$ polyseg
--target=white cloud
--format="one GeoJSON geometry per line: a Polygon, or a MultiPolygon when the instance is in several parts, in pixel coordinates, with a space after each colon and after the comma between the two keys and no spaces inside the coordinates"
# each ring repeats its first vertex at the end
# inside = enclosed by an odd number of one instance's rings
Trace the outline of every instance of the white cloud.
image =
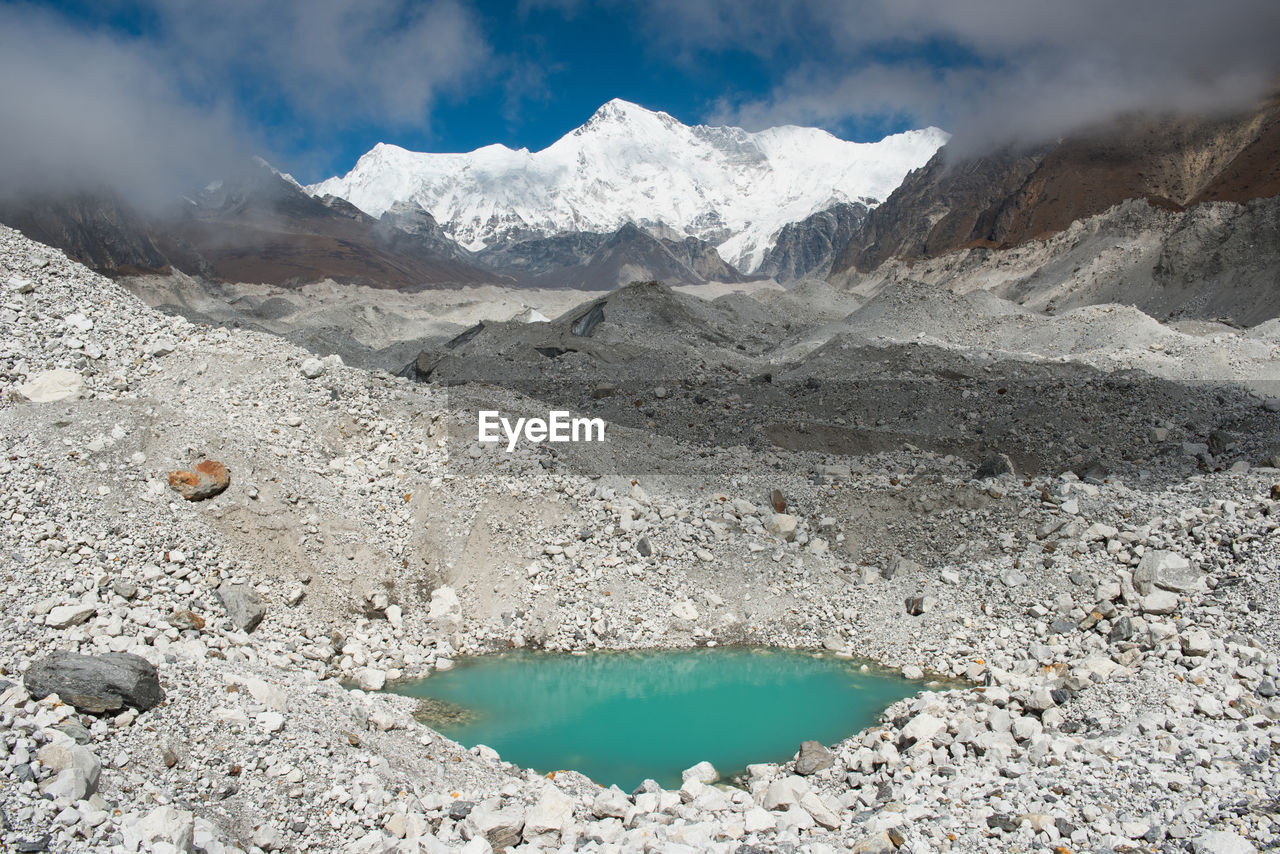
{"type": "Polygon", "coordinates": [[[126,191],[137,201],[173,198],[174,193],[233,168],[248,153],[270,154],[259,131],[247,131],[237,116],[280,113],[282,136],[319,135],[367,121],[427,129],[433,107],[442,95],[461,90],[487,73],[493,57],[472,13],[455,0],[412,3],[401,0],[222,0],[216,3],[153,0],[148,8],[156,27],[144,37],[129,38],[114,30],[89,28],[32,5],[0,5],[0,158],[0,189],[8,193],[110,187],[126,191]]]}
{"type": "Polygon", "coordinates": [[[1043,137],[1126,110],[1230,108],[1251,101],[1275,83],[1280,61],[1275,42],[1280,33],[1280,4],[1272,0],[1223,0],[1211,4],[1195,0],[1079,0],[1052,3],[980,0],[958,3],[951,0],[795,0],[783,3],[745,0],[653,0],[647,20],[651,37],[666,41],[674,52],[696,56],[743,49],[786,71],[766,96],[724,96],[713,107],[713,118],[754,127],[785,122],[837,122],[868,117],[903,116],[916,124],[941,124],[974,144],[1006,139],[1043,137]],[[940,70],[934,64],[939,45],[963,57],[940,70]]]}
{"type": "Polygon", "coordinates": [[[75,30],[56,17],[25,7],[0,7],[0,121],[0,187],[7,193],[96,189],[102,186],[128,188],[137,200],[147,202],[170,196],[174,189],[214,174],[244,150],[245,137],[236,127],[226,106],[216,101],[193,105],[181,94],[170,77],[157,72],[161,59],[144,46],[75,30]]]}

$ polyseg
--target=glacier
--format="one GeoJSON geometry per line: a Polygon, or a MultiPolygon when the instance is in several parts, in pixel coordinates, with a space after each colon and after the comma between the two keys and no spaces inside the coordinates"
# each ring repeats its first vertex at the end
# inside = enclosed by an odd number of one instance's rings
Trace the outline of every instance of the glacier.
{"type": "Polygon", "coordinates": [[[873,143],[848,142],[818,128],[783,126],[752,133],[737,127],[685,125],[670,115],[615,98],[598,109],[587,122],[539,152],[494,144],[463,154],[417,152],[381,142],[360,158],[351,172],[306,187],[314,196],[337,196],[378,217],[398,202],[417,204],[431,214],[450,237],[474,252],[501,242],[579,231],[610,232],[631,221],[663,237],[695,236],[716,246],[722,257],[743,272],[755,272],[780,228],[840,202],[860,202],[872,206],[887,197],[910,171],[923,165],[950,136],[936,126],[898,133],[873,143]]]}

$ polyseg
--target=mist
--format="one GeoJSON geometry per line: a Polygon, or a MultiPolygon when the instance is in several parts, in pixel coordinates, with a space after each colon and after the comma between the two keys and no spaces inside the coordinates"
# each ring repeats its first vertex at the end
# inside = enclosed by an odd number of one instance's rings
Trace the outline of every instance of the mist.
{"type": "Polygon", "coordinates": [[[30,4],[0,5],[0,168],[0,199],[33,195],[109,191],[140,207],[155,209],[218,178],[243,171],[251,155],[261,156],[282,170],[315,169],[336,130],[367,122],[426,129],[437,98],[475,76],[490,59],[489,49],[470,12],[454,0],[436,0],[407,7],[398,0],[285,0],[267,5],[241,0],[205,5],[166,0],[151,0],[137,7],[149,22],[144,35],[127,36],[118,28],[79,23],[30,4]]]}
{"type": "Polygon", "coordinates": [[[110,190],[141,206],[157,206],[175,198],[177,193],[206,182],[261,147],[237,127],[226,105],[214,102],[195,105],[179,92],[157,56],[144,46],[75,30],[54,16],[25,6],[0,8],[0,103],[0,193],[9,198],[31,194],[110,190]]]}

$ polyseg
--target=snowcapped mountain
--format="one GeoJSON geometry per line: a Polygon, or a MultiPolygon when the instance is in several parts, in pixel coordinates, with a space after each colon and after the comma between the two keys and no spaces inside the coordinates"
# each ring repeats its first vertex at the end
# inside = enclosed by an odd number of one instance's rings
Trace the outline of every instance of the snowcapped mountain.
{"type": "Polygon", "coordinates": [[[667,237],[693,236],[715,245],[723,258],[747,273],[758,268],[779,229],[841,202],[874,203],[887,197],[911,170],[925,164],[949,136],[934,126],[893,135],[873,144],[843,141],[821,129],[785,126],[752,133],[736,127],[686,126],[671,116],[616,99],[602,106],[588,122],[538,153],[493,144],[465,154],[421,153],[381,143],[365,154],[348,174],[307,187],[314,196],[339,196],[377,218],[398,202],[416,203],[438,220],[443,232],[474,252],[500,243],[581,231],[609,232],[633,221],[667,237]]]}

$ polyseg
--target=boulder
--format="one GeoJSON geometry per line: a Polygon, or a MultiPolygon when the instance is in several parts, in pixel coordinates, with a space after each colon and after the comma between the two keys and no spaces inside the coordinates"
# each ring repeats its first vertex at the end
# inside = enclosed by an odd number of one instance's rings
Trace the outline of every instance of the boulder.
{"type": "Polygon", "coordinates": [[[1193,842],[1193,849],[1196,854],[1256,854],[1257,848],[1246,839],[1233,831],[1220,830],[1207,832],[1197,837],[1193,842]]]}
{"type": "MultiPolygon", "coordinates": [[[[96,791],[101,769],[100,760],[92,751],[67,739],[65,743],[52,742],[40,749],[37,755],[43,767],[55,773],[61,781],[66,774],[74,775],[77,794],[72,794],[66,800],[79,800],[96,791]]],[[[50,786],[45,789],[47,793],[53,784],[52,780],[50,786]]]]}
{"type": "Polygon", "coordinates": [[[428,614],[428,620],[438,627],[447,630],[455,629],[462,623],[461,605],[458,597],[454,589],[448,586],[442,586],[432,591],[428,614]]]}
{"type": "Polygon", "coordinates": [[[35,662],[25,675],[24,685],[33,698],[39,699],[54,693],[80,711],[95,714],[120,711],[127,706],[144,712],[156,705],[163,697],[156,668],[141,657],[128,653],[109,653],[94,657],[59,651],[35,662]]]}
{"type": "Polygon", "coordinates": [[[746,833],[762,833],[771,831],[776,828],[776,819],[767,811],[759,807],[750,807],[743,815],[743,828],[746,833]]]}
{"type": "Polygon", "coordinates": [[[929,742],[938,734],[946,729],[946,722],[938,717],[925,713],[920,713],[911,719],[902,729],[902,738],[909,742],[929,742]]]}
{"type": "Polygon", "coordinates": [[[557,843],[564,827],[572,821],[574,801],[556,787],[548,785],[543,791],[539,799],[526,815],[523,830],[523,839],[527,842],[543,844],[557,843]]]}
{"type": "Polygon", "coordinates": [[[96,607],[88,604],[73,604],[60,606],[52,608],[44,619],[45,625],[54,628],[60,629],[82,624],[96,613],[96,607]]]}
{"type": "Polygon", "coordinates": [[[201,630],[205,627],[206,622],[202,617],[190,610],[186,609],[177,609],[169,616],[168,621],[170,625],[180,630],[192,630],[197,631],[201,630]]]}
{"type": "Polygon", "coordinates": [[[1163,615],[1172,614],[1177,608],[1179,601],[1177,594],[1166,590],[1157,590],[1141,598],[1140,605],[1144,614],[1163,615]]]}
{"type": "Polygon", "coordinates": [[[1206,657],[1213,649],[1213,642],[1210,636],[1204,631],[1200,629],[1191,629],[1184,632],[1180,638],[1180,645],[1184,655],[1190,657],[1206,657]]]}
{"type": "Polygon", "coordinates": [[[696,621],[700,615],[696,607],[689,600],[684,600],[676,603],[672,606],[671,613],[675,618],[690,622],[696,621]]]}
{"type": "Polygon", "coordinates": [[[229,582],[224,582],[215,589],[215,593],[234,625],[245,632],[252,632],[262,621],[265,616],[265,605],[262,598],[252,586],[247,584],[233,584],[229,582]]]}
{"type": "Polygon", "coordinates": [[[935,597],[931,596],[917,596],[915,597],[908,597],[904,601],[906,613],[911,616],[920,616],[932,610],[936,607],[937,601],[935,597]]]}
{"type": "Polygon", "coordinates": [[[850,850],[854,854],[893,854],[898,850],[898,846],[894,844],[889,832],[885,831],[864,838],[857,842],[850,850]]]}
{"type": "Polygon", "coordinates": [[[1222,430],[1214,430],[1209,434],[1207,442],[1208,450],[1212,455],[1219,456],[1236,445],[1236,439],[1232,434],[1222,430]]]}
{"type": "Polygon", "coordinates": [[[773,535],[789,542],[795,539],[799,519],[793,515],[782,513],[774,513],[768,525],[768,531],[773,535]]]}
{"type": "Polygon", "coordinates": [[[693,766],[682,771],[682,780],[687,781],[693,779],[704,784],[710,784],[719,780],[719,773],[709,761],[701,761],[693,766]]]}
{"type": "Polygon", "coordinates": [[[762,805],[766,810],[780,810],[799,804],[801,798],[808,793],[810,788],[808,782],[801,777],[793,775],[776,780],[770,783],[766,790],[763,800],[762,805]]]}
{"type": "Polygon", "coordinates": [[[842,824],[837,812],[814,792],[810,792],[802,796],[799,806],[813,818],[816,823],[830,830],[838,830],[842,824]]]}
{"type": "Polygon", "coordinates": [[[82,377],[73,371],[64,369],[57,369],[41,373],[31,380],[18,386],[15,390],[16,397],[20,400],[33,403],[46,403],[80,399],[84,394],[84,382],[82,377]]]}
{"type": "Polygon", "coordinates": [[[151,850],[156,847],[156,843],[166,843],[178,852],[193,852],[194,832],[194,814],[190,811],[177,809],[171,806],[166,805],[155,808],[135,824],[125,826],[123,835],[126,850],[151,850]]]}
{"type": "Polygon", "coordinates": [[[599,818],[613,817],[624,819],[632,805],[627,795],[615,785],[597,795],[592,804],[592,813],[599,818]]]}
{"type": "Polygon", "coordinates": [[[795,765],[795,772],[800,775],[807,776],[814,774],[818,771],[832,767],[834,763],[834,754],[818,741],[809,740],[802,742],[795,765]]]}
{"type": "Polygon", "coordinates": [[[361,690],[368,691],[380,691],[385,687],[386,681],[386,673],[383,669],[367,667],[357,671],[357,681],[361,690]]]}
{"type": "Polygon", "coordinates": [[[1143,596],[1149,595],[1157,588],[1179,593],[1187,593],[1202,587],[1204,576],[1198,569],[1194,568],[1186,558],[1174,552],[1162,550],[1154,550],[1145,553],[1133,574],[1133,584],[1138,593],[1143,596]]]}
{"type": "Polygon", "coordinates": [[[476,805],[467,816],[462,829],[469,838],[483,837],[496,850],[501,850],[515,846],[520,842],[522,830],[524,826],[524,816],[521,810],[515,806],[499,809],[489,807],[484,803],[476,805]]]}
{"type": "Polygon", "coordinates": [[[220,462],[206,459],[198,463],[193,471],[175,470],[168,473],[169,487],[189,501],[198,501],[213,497],[226,490],[230,481],[230,473],[226,466],[220,462]]]}
{"type": "Polygon", "coordinates": [[[999,453],[986,457],[977,468],[975,474],[975,479],[983,479],[1016,474],[1016,470],[1012,461],[1007,455],[999,453]]]}

